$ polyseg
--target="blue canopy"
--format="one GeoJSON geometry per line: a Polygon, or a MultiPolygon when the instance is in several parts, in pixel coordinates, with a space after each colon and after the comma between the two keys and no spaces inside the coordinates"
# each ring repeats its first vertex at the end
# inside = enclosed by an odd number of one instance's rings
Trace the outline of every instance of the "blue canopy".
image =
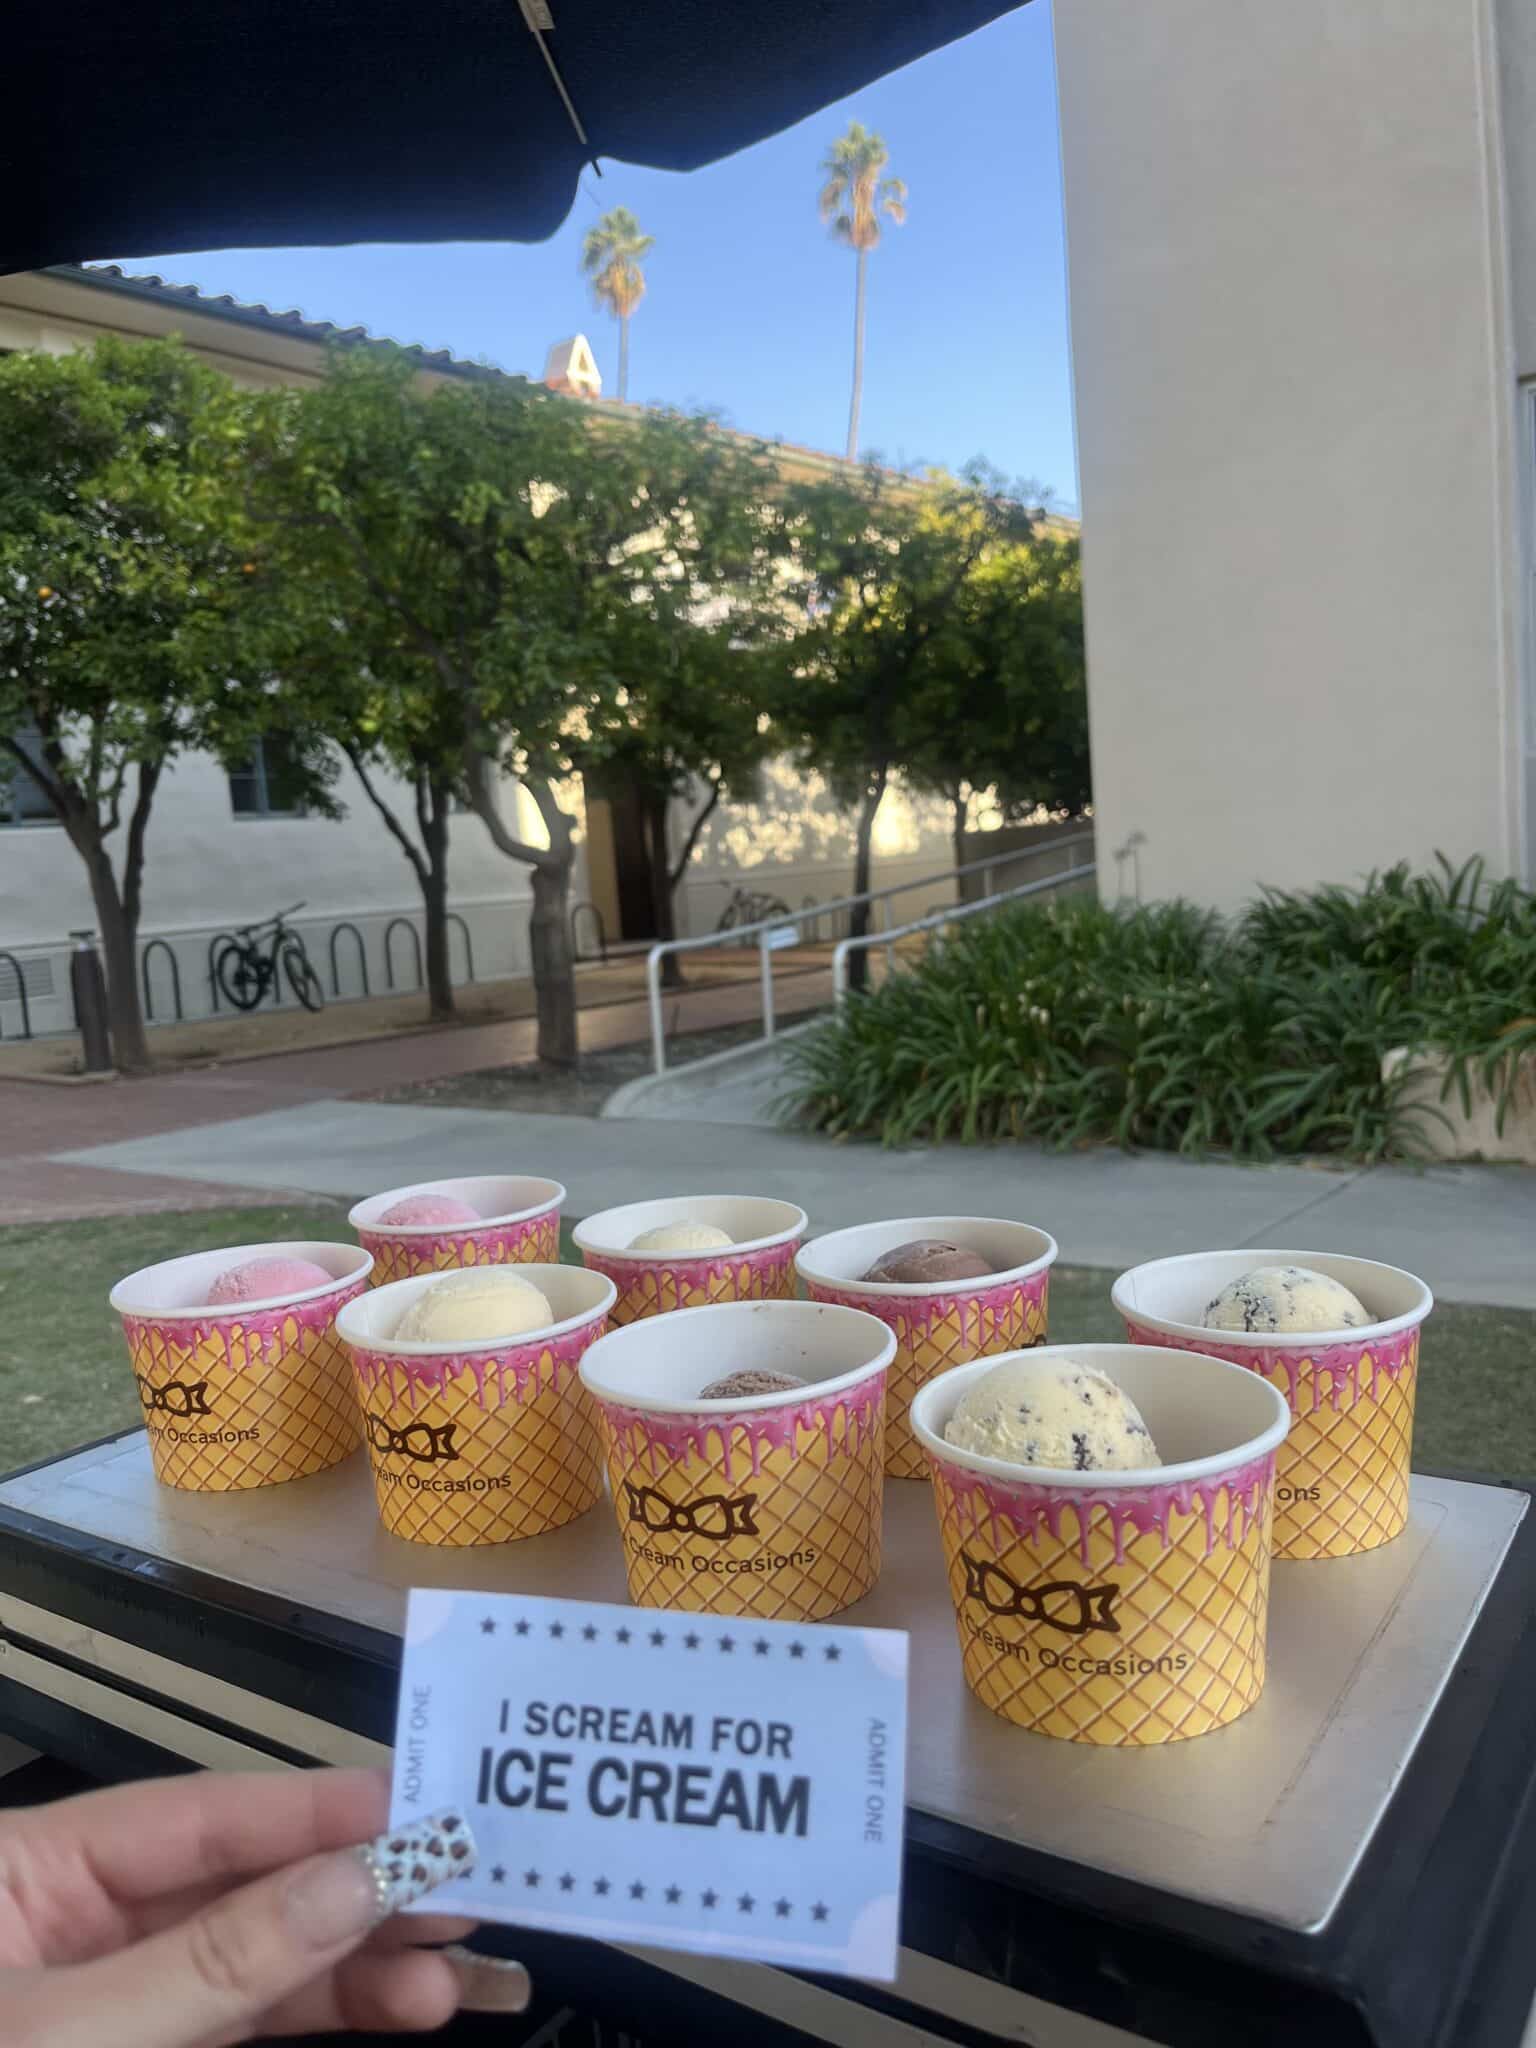
{"type": "Polygon", "coordinates": [[[242,246],[466,239],[541,240],[567,216],[583,165],[602,158],[688,171],[763,139],[893,69],[1008,12],[1016,0],[528,0],[147,0],[33,0],[9,12],[0,78],[0,272],[104,256],[242,246]]]}

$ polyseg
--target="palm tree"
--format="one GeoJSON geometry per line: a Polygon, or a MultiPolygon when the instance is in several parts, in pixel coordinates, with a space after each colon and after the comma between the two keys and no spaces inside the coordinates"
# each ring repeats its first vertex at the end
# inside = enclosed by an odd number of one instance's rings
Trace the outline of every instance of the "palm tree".
{"type": "Polygon", "coordinates": [[[882,138],[854,120],[846,133],[835,142],[821,167],[825,180],[819,196],[819,212],[835,236],[852,247],[857,254],[857,275],[853,377],[846,456],[849,461],[857,460],[863,373],[867,257],[880,238],[882,214],[897,226],[905,223],[907,190],[903,180],[880,176],[888,162],[888,150],[882,138]]]}
{"type": "Polygon", "coordinates": [[[638,262],[654,247],[654,237],[642,233],[634,215],[626,208],[618,207],[605,214],[586,234],[582,246],[581,268],[592,279],[594,298],[618,320],[620,331],[618,399],[627,399],[629,318],[645,293],[645,279],[638,262]]]}

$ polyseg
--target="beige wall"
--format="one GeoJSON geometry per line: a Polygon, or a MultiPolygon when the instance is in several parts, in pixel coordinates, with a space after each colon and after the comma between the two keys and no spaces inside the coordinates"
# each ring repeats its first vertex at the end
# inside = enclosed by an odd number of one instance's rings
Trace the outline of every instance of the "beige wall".
{"type": "Polygon", "coordinates": [[[1522,866],[1520,585],[1515,536],[1515,390],[1508,321],[1499,93],[1489,0],[1156,0],[1066,0],[1056,8],[1097,820],[1106,884],[1113,889],[1113,849],[1139,829],[1144,893],[1232,905],[1258,884],[1343,879],[1397,858],[1485,853],[1498,870],[1522,866]]]}
{"type": "Polygon", "coordinates": [[[1511,255],[1511,319],[1518,376],[1536,380],[1536,9],[1531,0],[1497,0],[1497,51],[1501,90],[1509,243],[1511,255]]]}

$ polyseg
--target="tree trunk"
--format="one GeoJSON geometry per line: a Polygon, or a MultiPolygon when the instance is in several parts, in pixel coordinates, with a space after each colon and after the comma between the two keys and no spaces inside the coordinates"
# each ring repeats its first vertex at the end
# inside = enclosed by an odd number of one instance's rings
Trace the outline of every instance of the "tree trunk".
{"type": "Polygon", "coordinates": [[[491,778],[493,761],[470,743],[464,753],[465,783],[470,802],[499,850],[529,867],[531,883],[530,948],[536,1003],[538,1059],[569,1068],[579,1063],[576,987],[567,901],[575,857],[574,818],[561,809],[554,788],[544,776],[528,775],[524,781],[545,826],[549,842],[547,850],[516,837],[501,819],[491,778]]]}
{"type": "Polygon", "coordinates": [[[447,910],[447,859],[451,790],[446,783],[433,780],[427,768],[418,766],[413,775],[413,796],[420,847],[415,845],[395,812],[376,787],[361,749],[354,743],[342,743],[365,792],[410,865],[422,895],[426,936],[426,978],[431,1022],[450,1021],[456,1014],[449,961],[447,910]]]}
{"type": "Polygon", "coordinates": [[[865,327],[866,276],[868,250],[860,247],[857,252],[855,324],[853,374],[846,455],[848,462],[857,462],[862,391],[865,327]]]}
{"type": "Polygon", "coordinates": [[[618,397],[621,402],[626,401],[628,394],[629,350],[629,316],[621,313],[619,323],[619,352],[618,397]]]}
{"type": "MultiPolygon", "coordinates": [[[[953,792],[951,799],[953,809],[952,840],[954,865],[957,869],[966,865],[969,822],[970,794],[963,786],[953,792]]],[[[963,898],[963,885],[957,882],[957,889],[963,898]]]]}
{"type": "Polygon", "coordinates": [[[423,895],[426,936],[426,977],[431,1021],[438,1022],[452,1021],[456,1011],[449,959],[447,908],[447,855],[449,792],[434,782],[421,816],[425,861],[419,876],[423,895]]]}
{"type": "MultiPolygon", "coordinates": [[[[852,894],[865,897],[870,889],[872,838],[873,825],[885,792],[888,771],[883,766],[872,779],[861,803],[856,830],[855,861],[852,894]]],[[[868,985],[868,951],[861,949],[849,955],[849,987],[860,991],[868,985]]],[[[850,912],[850,937],[863,938],[869,930],[871,906],[866,902],[857,902],[850,912]]]]}
{"type": "Polygon", "coordinates": [[[102,948],[102,958],[107,988],[108,1019],[115,1066],[125,1074],[145,1073],[152,1067],[142,1013],[137,960],[137,919],[124,907],[107,849],[99,843],[85,857],[102,948]]]}
{"type": "Polygon", "coordinates": [[[574,964],[568,920],[568,902],[572,860],[569,850],[563,859],[533,866],[531,870],[532,902],[529,931],[537,1017],[537,1056],[541,1061],[566,1068],[578,1065],[579,1049],[574,964]]]}
{"type": "MultiPolygon", "coordinates": [[[[670,796],[666,792],[647,794],[644,805],[645,834],[649,868],[650,893],[657,941],[667,942],[676,938],[675,909],[668,848],[668,823],[670,796]]],[[[679,990],[685,985],[681,960],[675,953],[662,956],[662,987],[679,990]]]]}

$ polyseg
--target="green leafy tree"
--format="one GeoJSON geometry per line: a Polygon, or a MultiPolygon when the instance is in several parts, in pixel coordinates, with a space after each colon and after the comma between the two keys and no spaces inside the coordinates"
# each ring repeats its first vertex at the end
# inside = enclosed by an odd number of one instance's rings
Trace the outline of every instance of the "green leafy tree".
{"type": "Polygon", "coordinates": [[[612,422],[539,388],[497,376],[423,391],[408,357],[340,354],[317,390],[273,396],[252,467],[252,510],[263,531],[262,574],[292,617],[286,644],[267,645],[263,657],[292,693],[290,725],[331,734],[366,774],[374,757],[390,761],[412,781],[416,818],[386,820],[419,874],[446,991],[446,902],[440,885],[451,798],[461,794],[502,852],[528,869],[532,899],[529,929],[541,1059],[570,1065],[579,1051],[567,906],[578,824],[564,794],[581,763],[606,759],[615,729],[610,708],[669,630],[682,633],[705,539],[726,560],[707,481],[713,450],[710,429],[657,418],[612,422]],[[501,806],[509,780],[529,794],[543,833],[527,836],[501,806]]]}
{"type": "Polygon", "coordinates": [[[908,193],[904,181],[883,175],[889,159],[888,147],[880,136],[852,120],[846,133],[835,141],[821,165],[823,181],[818,200],[819,213],[835,237],[853,249],[857,258],[853,371],[846,455],[850,462],[857,460],[863,379],[868,256],[880,240],[882,216],[896,226],[905,224],[908,193]]]}
{"type": "Polygon", "coordinates": [[[556,784],[570,772],[565,729],[579,708],[585,683],[581,642],[591,565],[581,524],[595,464],[579,407],[517,381],[497,377],[425,390],[403,353],[337,354],[321,387],[270,396],[252,458],[251,509],[262,533],[261,572],[272,591],[265,659],[282,676],[291,724],[341,745],[417,877],[426,907],[430,998],[439,1014],[450,1004],[446,911],[448,820],[456,793],[475,809],[498,848],[528,870],[532,895],[530,934],[541,1058],[567,1063],[576,1059],[574,984],[565,910],[575,849],[575,820],[562,806],[556,784]],[[518,777],[543,819],[545,843],[526,837],[501,815],[502,780],[518,777]],[[413,816],[402,819],[371,771],[391,763],[410,784],[413,816]]]}
{"type": "MultiPolygon", "coordinates": [[[[573,757],[597,787],[625,787],[639,794],[655,929],[662,940],[676,936],[676,894],[706,828],[723,800],[751,796],[762,764],[776,744],[769,716],[787,623],[775,554],[774,476],[760,447],[744,447],[703,421],[651,415],[614,450],[630,474],[630,488],[656,508],[656,523],[626,555],[623,600],[610,614],[608,663],[619,686],[596,706],[573,757]],[[692,805],[692,816],[678,830],[678,802],[692,805]]],[[[668,986],[682,981],[676,955],[663,962],[668,986]]]]}
{"type": "MultiPolygon", "coordinates": [[[[824,774],[835,796],[855,817],[854,895],[869,891],[873,825],[892,778],[917,751],[914,730],[946,667],[960,660],[963,640],[956,617],[968,581],[996,549],[1027,538],[1034,528],[1031,512],[985,477],[959,482],[937,477],[920,486],[870,467],[848,479],[799,486],[785,494],[784,550],[806,601],[806,622],[790,646],[785,718],[803,764],[824,774]]],[[[851,936],[867,932],[868,906],[860,904],[851,915],[851,936]]],[[[861,984],[864,955],[855,954],[853,980],[861,984]]]]}
{"type": "Polygon", "coordinates": [[[985,553],[965,578],[921,684],[905,707],[898,744],[904,776],[910,784],[950,802],[955,865],[964,865],[974,799],[988,791],[1005,818],[1029,817],[1042,810],[1064,816],[1080,814],[1091,798],[1079,542],[1039,533],[1026,542],[1000,542],[985,553]]]}
{"type": "Polygon", "coordinates": [[[136,951],[148,833],[156,796],[167,766],[190,749],[237,750],[260,730],[261,704],[228,681],[218,654],[243,604],[250,551],[235,477],[243,417],[234,387],[175,343],[103,340],[91,350],[58,357],[24,352],[0,361],[0,764],[36,786],[84,864],[101,937],[114,1059],[127,1072],[150,1065],[139,996],[136,951]]]}
{"type": "Polygon", "coordinates": [[[625,207],[611,209],[584,235],[580,268],[592,281],[593,297],[617,320],[619,327],[619,353],[618,398],[622,401],[628,398],[629,342],[629,321],[644,295],[647,283],[639,262],[654,248],[654,237],[643,233],[635,216],[625,207]]]}

